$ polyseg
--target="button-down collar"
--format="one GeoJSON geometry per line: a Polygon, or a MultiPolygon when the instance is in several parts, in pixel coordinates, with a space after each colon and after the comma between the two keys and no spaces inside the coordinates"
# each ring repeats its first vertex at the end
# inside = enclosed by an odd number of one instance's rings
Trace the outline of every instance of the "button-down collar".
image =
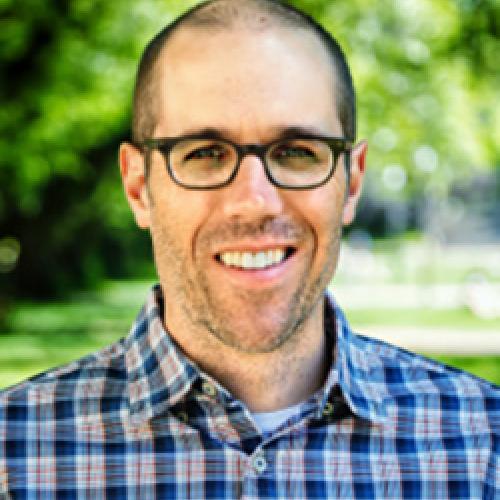
{"type": "MultiPolygon", "coordinates": [[[[129,385],[129,399],[132,417],[139,420],[156,417],[180,401],[197,386],[201,388],[210,386],[212,397],[216,396],[229,405],[236,403],[229,393],[185,356],[163,326],[163,301],[161,289],[157,284],[152,290],[144,307],[136,321],[128,338],[125,343],[126,352],[125,356],[129,385]]],[[[366,354],[366,347],[358,346],[357,338],[351,331],[344,315],[331,296],[326,296],[325,309],[325,333],[332,341],[334,352],[332,356],[334,360],[322,390],[314,396],[318,406],[318,415],[323,415],[325,406],[330,402],[332,390],[340,384],[342,395],[354,414],[376,422],[384,421],[387,414],[385,404],[389,396],[384,383],[383,365],[375,352],[366,354]]]]}

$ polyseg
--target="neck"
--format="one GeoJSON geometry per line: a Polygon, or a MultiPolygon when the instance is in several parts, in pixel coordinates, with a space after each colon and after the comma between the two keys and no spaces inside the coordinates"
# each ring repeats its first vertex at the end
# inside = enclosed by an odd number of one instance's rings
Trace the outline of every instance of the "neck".
{"type": "Polygon", "coordinates": [[[287,342],[271,352],[259,353],[248,353],[226,345],[206,331],[196,331],[193,327],[187,328],[172,322],[170,317],[167,324],[170,333],[189,358],[226,388],[236,398],[244,402],[251,411],[272,411],[288,407],[305,400],[323,385],[331,360],[331,350],[327,344],[324,332],[323,311],[323,300],[320,300],[313,313],[303,324],[292,340],[287,342]]]}

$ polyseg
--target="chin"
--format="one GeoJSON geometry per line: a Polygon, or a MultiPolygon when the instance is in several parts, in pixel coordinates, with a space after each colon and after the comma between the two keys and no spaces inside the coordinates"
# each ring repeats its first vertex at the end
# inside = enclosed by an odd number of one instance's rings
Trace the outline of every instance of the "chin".
{"type": "Polygon", "coordinates": [[[233,349],[243,352],[255,354],[262,353],[270,353],[279,349],[284,345],[292,340],[298,330],[297,326],[284,326],[282,323],[278,325],[261,324],[249,321],[246,325],[236,326],[229,331],[227,324],[222,328],[210,328],[211,333],[221,342],[225,345],[233,349]],[[252,324],[251,332],[247,327],[252,324]]]}

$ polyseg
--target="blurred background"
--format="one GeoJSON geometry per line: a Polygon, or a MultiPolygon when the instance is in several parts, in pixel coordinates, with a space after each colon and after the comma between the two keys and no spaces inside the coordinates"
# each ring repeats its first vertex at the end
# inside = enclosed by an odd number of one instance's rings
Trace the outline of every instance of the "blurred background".
{"type": "MultiPolygon", "coordinates": [[[[339,270],[331,288],[358,331],[383,338],[469,370],[500,384],[500,108],[499,104],[500,3],[496,0],[298,0],[290,2],[311,14],[337,37],[349,59],[358,95],[359,137],[369,140],[368,178],[356,223],[346,230],[339,270]]],[[[148,235],[136,228],[122,193],[117,164],[118,144],[129,137],[132,89],[137,62],[146,43],[158,30],[195,2],[170,0],[51,0],[0,0],[0,387],[82,355],[125,335],[155,277],[148,235]]]]}

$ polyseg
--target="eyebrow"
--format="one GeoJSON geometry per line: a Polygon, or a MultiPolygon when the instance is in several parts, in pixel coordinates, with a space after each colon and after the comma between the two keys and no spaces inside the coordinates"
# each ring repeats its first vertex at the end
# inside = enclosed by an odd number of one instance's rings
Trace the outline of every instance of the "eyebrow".
{"type": "MultiPolygon", "coordinates": [[[[299,136],[304,137],[329,137],[332,135],[319,128],[312,126],[307,126],[295,125],[297,126],[275,127],[271,129],[272,133],[270,134],[273,138],[272,141],[286,138],[299,136]]],[[[199,129],[189,129],[183,132],[182,136],[204,137],[225,140],[231,140],[232,135],[229,129],[210,127],[206,127],[199,129]]]]}

